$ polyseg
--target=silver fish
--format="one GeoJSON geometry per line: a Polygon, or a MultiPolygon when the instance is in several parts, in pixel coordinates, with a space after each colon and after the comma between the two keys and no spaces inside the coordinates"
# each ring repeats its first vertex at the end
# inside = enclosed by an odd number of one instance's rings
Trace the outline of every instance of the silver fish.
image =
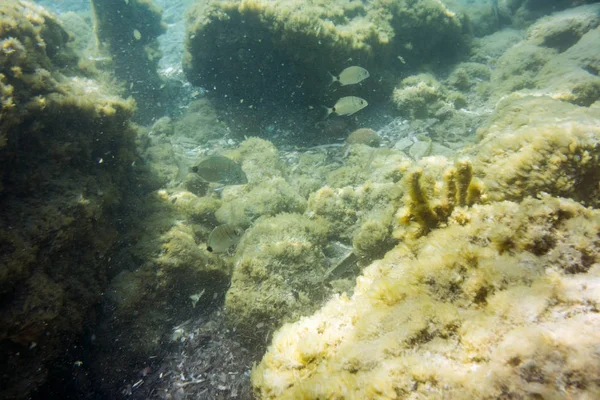
{"type": "Polygon", "coordinates": [[[191,168],[191,171],[196,173],[203,179],[209,182],[216,182],[228,185],[236,185],[248,183],[246,175],[239,164],[228,158],[220,155],[216,155],[207,157],[195,166],[191,168]]]}
{"type": "Polygon", "coordinates": [[[330,73],[331,80],[330,85],[334,82],[339,82],[341,86],[356,84],[366,79],[370,76],[368,71],[362,67],[356,66],[346,67],[337,77],[330,73]]]}
{"type": "Polygon", "coordinates": [[[207,249],[209,252],[222,253],[227,251],[231,246],[236,245],[239,241],[243,232],[241,229],[232,226],[227,224],[223,224],[216,227],[212,231],[209,236],[207,244],[207,249]]]}
{"type": "Polygon", "coordinates": [[[336,103],[332,108],[324,107],[327,109],[327,113],[326,118],[333,113],[340,116],[349,116],[359,111],[364,108],[368,105],[367,101],[359,97],[353,96],[347,96],[339,99],[336,103]]]}

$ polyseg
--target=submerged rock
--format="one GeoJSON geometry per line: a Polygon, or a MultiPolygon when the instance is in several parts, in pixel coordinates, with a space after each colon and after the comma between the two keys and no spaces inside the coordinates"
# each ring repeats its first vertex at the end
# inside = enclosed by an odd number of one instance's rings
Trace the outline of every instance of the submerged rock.
{"type": "Polygon", "coordinates": [[[46,381],[56,360],[61,357],[61,366],[77,362],[70,353],[86,325],[95,317],[91,307],[97,303],[107,284],[111,256],[117,246],[119,235],[115,216],[119,215],[121,201],[131,190],[132,164],[135,159],[135,131],[129,121],[134,109],[133,101],[118,97],[111,88],[96,80],[77,75],[77,58],[70,49],[69,36],[52,14],[30,2],[4,1],[0,3],[0,42],[3,52],[0,63],[0,176],[2,195],[0,202],[0,348],[2,382],[0,398],[27,398],[46,381]]]}
{"type": "Polygon", "coordinates": [[[355,94],[356,85],[339,88],[334,94],[328,93],[329,71],[340,71],[352,64],[368,69],[372,77],[359,84],[371,95],[367,101],[385,99],[390,87],[387,77],[403,65],[397,56],[414,65],[456,56],[465,49],[464,22],[462,16],[439,1],[430,0],[386,2],[381,0],[370,2],[348,1],[321,2],[317,1],[299,2],[288,0],[267,1],[256,0],[198,2],[188,13],[184,69],[187,77],[192,84],[209,89],[214,97],[225,98],[237,107],[237,111],[246,115],[246,122],[277,114],[308,115],[307,108],[327,104],[334,104],[338,98],[355,94]]]}

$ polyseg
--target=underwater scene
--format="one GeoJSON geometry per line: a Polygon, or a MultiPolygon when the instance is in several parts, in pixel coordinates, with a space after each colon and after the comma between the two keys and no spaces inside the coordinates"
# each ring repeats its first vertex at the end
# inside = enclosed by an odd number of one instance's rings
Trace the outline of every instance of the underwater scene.
{"type": "Polygon", "coordinates": [[[446,399],[600,399],[600,0],[0,0],[0,399],[62,400],[149,399],[329,400],[446,399]]]}

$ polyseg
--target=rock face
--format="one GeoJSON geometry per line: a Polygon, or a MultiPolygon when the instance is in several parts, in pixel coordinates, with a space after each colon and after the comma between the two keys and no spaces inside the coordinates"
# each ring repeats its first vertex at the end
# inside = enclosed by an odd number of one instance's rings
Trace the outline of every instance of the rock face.
{"type": "Polygon", "coordinates": [[[358,279],[353,297],[336,296],[314,315],[284,326],[277,332],[262,362],[253,369],[252,378],[256,397],[262,399],[333,398],[361,399],[373,398],[392,399],[411,397],[441,399],[447,396],[469,399],[512,397],[524,397],[534,394],[544,397],[557,393],[570,397],[598,397],[598,353],[592,350],[599,341],[600,319],[595,311],[598,300],[598,239],[600,214],[571,201],[546,196],[539,200],[529,198],[520,203],[501,202],[464,209],[454,214],[447,225],[414,242],[409,240],[366,268],[358,279]]]}
{"type": "MultiPolygon", "coordinates": [[[[333,398],[355,399],[446,398],[482,399],[511,398],[595,398],[599,396],[600,359],[595,349],[600,341],[598,306],[600,214],[598,208],[600,174],[598,170],[600,133],[598,85],[599,55],[598,6],[593,4],[558,12],[531,25],[522,40],[510,32],[487,39],[496,60],[488,64],[464,63],[453,70],[443,83],[424,74],[404,78],[394,93],[394,100],[403,114],[413,120],[435,118],[443,120],[451,101],[457,115],[465,99],[489,104],[493,112],[478,129],[478,143],[461,151],[472,156],[448,167],[444,157],[425,157],[416,163],[419,168],[402,170],[401,188],[405,195],[395,213],[391,236],[400,241],[380,259],[363,268],[353,289],[334,297],[317,312],[281,327],[274,335],[269,349],[251,374],[256,398],[262,399],[333,398]],[[510,36],[517,43],[507,47],[510,36]],[[449,96],[455,90],[463,96],[449,96]]],[[[322,189],[310,197],[308,209],[329,211],[323,206],[344,203],[322,189]]],[[[364,224],[369,238],[385,237],[386,231],[364,224]]],[[[330,224],[331,232],[339,231],[345,215],[338,213],[330,224]]],[[[559,9],[571,1],[547,1],[559,9]]],[[[539,1],[512,2],[528,8],[539,1]]],[[[361,249],[355,235],[354,252],[361,249]]]]}
{"type": "Polygon", "coordinates": [[[200,2],[190,9],[188,16],[184,69],[190,83],[209,89],[215,97],[232,99],[237,105],[243,100],[242,108],[249,114],[264,113],[306,113],[307,107],[333,103],[342,95],[356,94],[358,89],[372,98],[385,98],[389,91],[384,72],[403,68],[403,62],[421,64],[459,54],[465,42],[461,17],[438,1],[429,0],[386,2],[335,1],[331,2],[314,1],[298,2],[289,0],[267,1],[246,0],[242,1],[216,1],[200,2]],[[332,94],[328,87],[329,81],[328,72],[337,73],[354,63],[370,70],[372,77],[364,81],[357,90],[356,85],[339,88],[332,94]]]}
{"type": "Polygon", "coordinates": [[[95,28],[100,47],[112,57],[117,78],[124,82],[129,94],[135,98],[138,104],[137,118],[145,122],[149,121],[161,111],[159,97],[161,82],[157,72],[158,63],[162,54],[159,49],[157,37],[165,32],[166,27],[161,21],[161,11],[149,0],[92,0],[95,28]]]}
{"type": "MultiPolygon", "coordinates": [[[[134,131],[128,121],[133,111],[133,102],[121,99],[97,81],[77,75],[77,57],[69,50],[68,36],[57,21],[43,9],[28,2],[0,2],[0,103],[0,351],[2,383],[0,393],[1,398],[26,397],[46,380],[49,365],[71,345],[88,319],[89,307],[97,302],[106,284],[111,252],[118,236],[116,222],[112,219],[118,212],[119,203],[126,189],[134,153],[134,131]]],[[[75,362],[67,355],[64,362],[75,362]]]]}

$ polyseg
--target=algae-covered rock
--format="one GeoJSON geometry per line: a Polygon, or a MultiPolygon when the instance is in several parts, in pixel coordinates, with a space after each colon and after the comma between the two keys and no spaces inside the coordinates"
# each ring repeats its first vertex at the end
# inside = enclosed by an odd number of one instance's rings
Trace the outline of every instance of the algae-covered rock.
{"type": "MultiPolygon", "coordinates": [[[[351,59],[371,72],[371,76],[383,76],[402,67],[402,62],[421,63],[451,57],[463,51],[465,42],[462,17],[457,11],[436,0],[401,1],[334,1],[328,2],[317,0],[301,2],[290,0],[266,1],[262,0],[218,1],[214,0],[195,4],[188,14],[184,70],[191,83],[209,89],[212,96],[229,99],[235,104],[244,103],[236,109],[247,116],[245,121],[255,121],[269,115],[273,118],[282,113],[307,115],[307,107],[322,104],[334,104],[341,93],[349,93],[350,88],[342,88],[333,95],[325,95],[328,82],[328,71],[338,72],[347,67],[346,60],[351,59]]],[[[385,80],[370,78],[361,83],[365,90],[380,99],[384,99],[389,90],[385,80]]]]}
{"type": "Polygon", "coordinates": [[[576,43],[554,59],[540,71],[538,79],[538,86],[551,93],[552,97],[582,106],[588,107],[600,99],[600,78],[597,73],[600,69],[600,27],[584,34],[576,43]]]}
{"type": "Polygon", "coordinates": [[[306,200],[291,186],[282,178],[278,177],[265,180],[259,184],[241,189],[237,189],[228,190],[223,193],[223,199],[222,206],[217,210],[215,214],[219,222],[242,227],[248,227],[258,218],[262,216],[274,216],[280,213],[285,212],[303,213],[306,208],[306,200]]]}
{"type": "Polygon", "coordinates": [[[401,177],[403,171],[410,162],[408,157],[401,152],[394,149],[380,148],[375,148],[362,144],[356,144],[350,146],[347,150],[347,156],[343,165],[326,174],[325,180],[325,184],[331,187],[338,188],[342,188],[346,186],[357,186],[362,184],[366,181],[382,183],[397,182],[401,177]]]}
{"type": "Polygon", "coordinates": [[[569,9],[538,20],[527,30],[527,39],[534,44],[555,49],[561,52],[567,49],[577,43],[581,37],[589,31],[594,29],[600,25],[600,19],[597,17],[600,12],[600,5],[596,4],[592,4],[569,9]]]}
{"type": "Polygon", "coordinates": [[[537,94],[543,94],[579,105],[589,106],[600,98],[600,79],[597,72],[600,68],[600,30],[597,15],[600,10],[599,5],[587,5],[560,12],[538,21],[529,28],[526,38],[505,52],[497,61],[497,66],[492,75],[493,100],[497,101],[502,97],[514,91],[527,91],[537,94]]]}
{"type": "Polygon", "coordinates": [[[456,0],[461,9],[466,15],[469,21],[469,26],[475,36],[480,37],[492,34],[506,25],[510,20],[510,16],[505,7],[500,6],[498,0],[480,0],[475,2],[470,0],[456,0]]]}
{"type": "Polygon", "coordinates": [[[492,75],[492,83],[494,87],[493,91],[495,98],[499,98],[514,91],[526,89],[533,89],[537,87],[536,80],[541,69],[556,56],[557,52],[553,49],[540,47],[531,43],[525,41],[517,44],[513,47],[509,49],[498,59],[497,66],[492,75]]]}
{"type": "Polygon", "coordinates": [[[505,199],[518,200],[544,192],[557,196],[568,197],[592,206],[597,206],[600,193],[600,171],[598,170],[600,130],[600,121],[597,107],[586,108],[576,106],[544,96],[528,96],[513,94],[499,104],[488,125],[479,132],[483,137],[476,163],[482,166],[482,176],[490,199],[498,200],[505,199]],[[560,114],[560,122],[554,119],[560,114]]]}
{"type": "Polygon", "coordinates": [[[90,49],[94,43],[94,34],[91,20],[89,16],[71,11],[58,15],[61,24],[70,35],[72,39],[72,46],[80,53],[90,49]]]}
{"type": "MultiPolygon", "coordinates": [[[[470,62],[464,62],[456,65],[446,80],[446,85],[460,91],[468,91],[472,89],[483,82],[489,81],[491,76],[491,71],[488,65],[482,63],[470,62]]],[[[462,107],[456,107],[459,108],[463,107],[467,104],[462,104],[462,107]]]]}
{"type": "MultiPolygon", "coordinates": [[[[411,124],[415,130],[424,132],[431,131],[437,140],[448,142],[465,142],[481,119],[479,113],[464,110],[467,106],[478,107],[482,101],[476,94],[476,86],[483,81],[490,78],[485,66],[474,63],[463,63],[455,68],[444,84],[436,79],[432,74],[423,74],[413,75],[403,79],[393,92],[392,101],[396,107],[399,114],[410,119],[411,124]],[[467,92],[470,98],[468,103],[466,95],[456,89],[467,92]]],[[[424,149],[415,149],[414,159],[432,154],[424,149]]]]}
{"type": "Polygon", "coordinates": [[[507,0],[499,2],[500,7],[511,19],[514,26],[526,26],[536,19],[555,12],[579,6],[588,3],[595,3],[597,0],[507,0]]]}
{"type": "Polygon", "coordinates": [[[393,246],[396,241],[392,234],[393,216],[400,203],[402,195],[402,190],[396,183],[379,183],[367,182],[357,187],[346,187],[339,189],[335,189],[325,186],[310,195],[306,215],[310,217],[315,217],[323,218],[329,226],[329,240],[351,245],[356,260],[365,265],[372,260],[380,257],[393,246]]]}
{"type": "Polygon", "coordinates": [[[523,39],[523,33],[517,29],[506,28],[502,30],[481,38],[477,38],[472,41],[471,52],[471,57],[472,61],[489,65],[495,65],[497,59],[508,49],[523,39]]]}
{"type": "Polygon", "coordinates": [[[361,128],[354,131],[350,134],[346,140],[346,145],[359,144],[363,144],[372,147],[376,148],[380,146],[380,139],[376,132],[369,128],[361,128]]]}
{"type": "Polygon", "coordinates": [[[209,140],[214,139],[218,139],[224,136],[227,132],[227,128],[223,122],[219,121],[214,107],[208,99],[203,98],[191,102],[185,112],[174,124],[174,130],[177,135],[181,135],[193,139],[198,143],[204,143],[209,140]]]}
{"type": "Polygon", "coordinates": [[[127,245],[121,254],[122,259],[132,258],[132,269],[119,272],[111,281],[105,292],[103,306],[108,310],[96,330],[98,339],[94,347],[94,363],[91,370],[95,373],[102,373],[102,389],[113,394],[124,378],[122,369],[114,366],[128,365],[130,369],[138,370],[147,366],[148,357],[160,357],[168,343],[182,338],[174,334],[174,327],[189,319],[204,315],[221,304],[234,267],[231,258],[225,255],[217,256],[207,251],[206,242],[213,227],[217,224],[214,214],[220,203],[216,196],[197,196],[187,191],[160,189],[140,198],[133,226],[122,239],[127,245]],[[114,351],[114,335],[123,335],[128,338],[120,343],[119,352],[114,351]]]}
{"type": "MultiPolygon", "coordinates": [[[[98,302],[107,284],[109,270],[114,267],[109,261],[117,246],[119,237],[118,224],[121,201],[135,185],[131,166],[135,158],[135,131],[129,121],[134,109],[133,102],[116,96],[110,88],[94,80],[78,76],[77,59],[68,46],[69,35],[49,12],[29,2],[3,1],[0,5],[0,45],[2,49],[0,60],[0,178],[2,185],[0,221],[0,327],[0,349],[2,360],[0,398],[27,397],[46,380],[53,363],[71,347],[93,315],[90,308],[98,302]]],[[[60,362],[75,362],[67,357],[60,362]]]]}
{"type": "Polygon", "coordinates": [[[236,265],[231,282],[231,286],[227,292],[225,304],[228,321],[242,340],[257,344],[263,343],[273,331],[283,323],[313,312],[327,293],[323,283],[327,265],[322,251],[327,243],[327,224],[320,218],[312,219],[296,214],[283,213],[273,217],[265,217],[258,220],[245,234],[236,251],[236,265]]]}
{"type": "Polygon", "coordinates": [[[250,137],[245,140],[236,148],[225,152],[226,156],[241,164],[243,169],[247,176],[250,183],[258,183],[266,178],[279,177],[285,175],[285,167],[280,158],[279,150],[269,141],[255,137],[250,137]]]}
{"type": "Polygon", "coordinates": [[[545,397],[560,393],[575,397],[594,397],[599,393],[600,361],[595,348],[599,341],[600,319],[594,309],[598,301],[600,214],[568,200],[546,197],[540,200],[528,199],[520,204],[505,202],[458,211],[447,226],[417,241],[399,245],[381,260],[369,265],[358,279],[353,296],[337,295],[315,314],[284,326],[277,332],[265,356],[252,372],[255,395],[261,399],[333,398],[398,398],[400,393],[425,398],[472,398],[527,397],[533,393],[545,397]],[[575,375],[577,384],[569,383],[575,375]]]}

